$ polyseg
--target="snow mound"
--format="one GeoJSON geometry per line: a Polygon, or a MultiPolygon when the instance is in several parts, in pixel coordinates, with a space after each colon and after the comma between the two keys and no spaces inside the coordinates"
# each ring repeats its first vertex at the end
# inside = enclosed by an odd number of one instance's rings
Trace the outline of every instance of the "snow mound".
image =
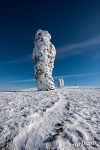
{"type": "Polygon", "coordinates": [[[6,149],[9,150],[96,150],[100,150],[100,89],[92,88],[69,88],[65,87],[61,89],[56,89],[53,91],[42,91],[40,92],[36,91],[4,92],[0,92],[0,150],[6,149]]]}

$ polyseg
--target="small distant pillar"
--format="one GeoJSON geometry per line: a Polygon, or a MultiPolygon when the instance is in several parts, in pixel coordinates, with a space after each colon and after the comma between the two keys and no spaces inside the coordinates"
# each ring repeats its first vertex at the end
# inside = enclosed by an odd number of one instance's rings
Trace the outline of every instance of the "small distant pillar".
{"type": "Polygon", "coordinates": [[[58,80],[58,88],[60,88],[64,87],[64,82],[63,78],[59,79],[58,80]]]}
{"type": "Polygon", "coordinates": [[[61,78],[62,87],[64,87],[64,80],[65,79],[61,78]]]}
{"type": "Polygon", "coordinates": [[[79,87],[78,84],[79,83],[76,83],[76,87],[79,87]]]}

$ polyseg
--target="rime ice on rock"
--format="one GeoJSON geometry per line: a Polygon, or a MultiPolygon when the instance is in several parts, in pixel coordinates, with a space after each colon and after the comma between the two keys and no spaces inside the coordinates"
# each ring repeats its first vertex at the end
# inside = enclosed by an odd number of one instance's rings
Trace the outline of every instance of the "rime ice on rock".
{"type": "Polygon", "coordinates": [[[48,31],[42,30],[38,30],[35,35],[35,39],[34,44],[35,47],[33,53],[33,57],[35,65],[34,67],[35,69],[35,77],[37,81],[37,84],[38,90],[53,90],[55,88],[54,83],[54,81],[52,77],[52,72],[54,67],[54,63],[56,52],[56,50],[53,44],[50,42],[51,36],[48,31]]]}
{"type": "Polygon", "coordinates": [[[59,79],[58,80],[58,87],[60,88],[64,87],[64,82],[63,78],[59,79]]]}
{"type": "Polygon", "coordinates": [[[61,88],[61,79],[58,79],[58,88],[61,88]]]}
{"type": "Polygon", "coordinates": [[[62,87],[64,87],[64,79],[62,78],[61,77],[62,87]]]}

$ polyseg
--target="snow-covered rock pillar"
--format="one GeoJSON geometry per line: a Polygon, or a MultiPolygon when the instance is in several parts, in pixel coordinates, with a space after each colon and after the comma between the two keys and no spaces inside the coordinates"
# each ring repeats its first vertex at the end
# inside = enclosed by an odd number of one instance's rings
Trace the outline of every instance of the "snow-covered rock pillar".
{"type": "Polygon", "coordinates": [[[58,79],[58,88],[61,88],[62,86],[61,79],[58,79]]]}
{"type": "Polygon", "coordinates": [[[38,30],[35,35],[35,39],[34,44],[35,47],[33,51],[33,56],[35,67],[34,65],[35,71],[35,77],[37,81],[37,84],[38,90],[53,90],[55,88],[54,81],[52,77],[52,72],[54,67],[54,63],[56,52],[56,50],[53,44],[50,42],[51,36],[48,31],[42,30],[38,30]]]}
{"type": "Polygon", "coordinates": [[[64,80],[65,79],[61,78],[62,87],[64,87],[64,80]]]}
{"type": "Polygon", "coordinates": [[[62,78],[60,79],[58,79],[58,87],[60,88],[64,87],[64,79],[62,78]]]}

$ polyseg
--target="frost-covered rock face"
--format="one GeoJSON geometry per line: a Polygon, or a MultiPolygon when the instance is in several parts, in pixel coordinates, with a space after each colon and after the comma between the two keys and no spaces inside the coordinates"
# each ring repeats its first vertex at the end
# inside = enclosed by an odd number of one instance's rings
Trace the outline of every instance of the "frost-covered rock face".
{"type": "Polygon", "coordinates": [[[38,30],[35,35],[35,39],[34,44],[35,47],[33,51],[33,57],[35,65],[35,77],[37,81],[38,90],[51,90],[55,88],[54,83],[52,76],[52,72],[54,67],[54,63],[56,52],[56,50],[53,44],[50,42],[51,36],[48,32],[49,31],[39,30],[38,30]]]}

